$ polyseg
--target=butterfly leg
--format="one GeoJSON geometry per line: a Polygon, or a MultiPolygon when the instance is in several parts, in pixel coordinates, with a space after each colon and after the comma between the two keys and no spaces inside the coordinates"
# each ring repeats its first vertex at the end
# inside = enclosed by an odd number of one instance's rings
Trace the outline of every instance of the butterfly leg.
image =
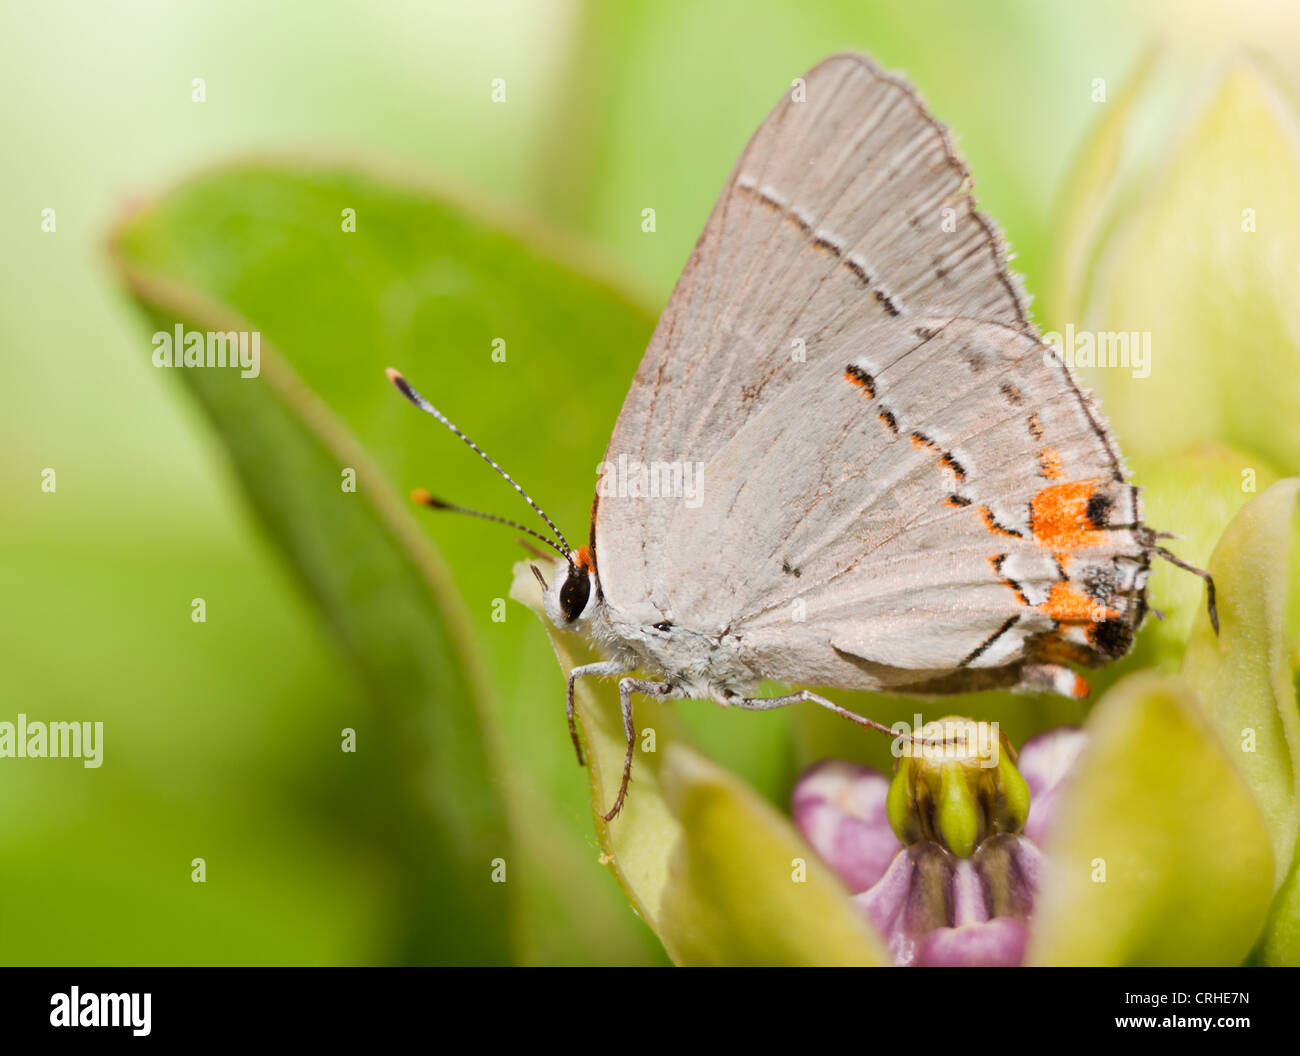
{"type": "Polygon", "coordinates": [[[667,682],[656,682],[628,677],[619,681],[620,706],[626,740],[626,754],[620,788],[615,802],[610,811],[603,816],[605,821],[612,821],[622,809],[629,785],[635,745],[635,732],[632,707],[631,694],[635,692],[658,697],[676,696],[680,693],[675,686],[667,682]]]}
{"type": "Polygon", "coordinates": [[[576,728],[575,717],[575,684],[577,679],[590,676],[599,676],[620,675],[625,673],[625,667],[616,661],[604,661],[578,666],[571,670],[567,681],[566,704],[566,713],[569,731],[579,765],[585,765],[584,756],[576,728]]]}
{"type": "Polygon", "coordinates": [[[867,728],[872,729],[895,736],[894,732],[891,728],[834,703],[807,690],[783,696],[766,698],[740,698],[727,701],[727,706],[735,707],[747,710],[762,711],[770,710],[801,702],[809,702],[814,703],[841,717],[867,728]]]}
{"type": "MultiPolygon", "coordinates": [[[[1162,546],[1154,546],[1153,552],[1175,566],[1190,572],[1203,579],[1206,584],[1207,594],[1207,610],[1215,635],[1219,635],[1219,622],[1216,598],[1216,590],[1214,580],[1209,572],[1190,564],[1162,546]]],[[[1154,533],[1158,535],[1169,536],[1170,533],[1154,533]]]]}

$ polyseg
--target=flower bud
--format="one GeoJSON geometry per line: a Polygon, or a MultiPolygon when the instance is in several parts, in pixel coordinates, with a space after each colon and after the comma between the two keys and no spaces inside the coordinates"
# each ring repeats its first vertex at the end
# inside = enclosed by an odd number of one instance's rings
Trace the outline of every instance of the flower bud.
{"type": "Polygon", "coordinates": [[[1014,751],[997,726],[954,716],[932,722],[900,744],[901,754],[887,796],[887,813],[892,828],[905,846],[923,841],[935,842],[959,857],[970,857],[982,841],[996,834],[1022,832],[1029,812],[1029,790],[1016,768],[1014,751]]]}

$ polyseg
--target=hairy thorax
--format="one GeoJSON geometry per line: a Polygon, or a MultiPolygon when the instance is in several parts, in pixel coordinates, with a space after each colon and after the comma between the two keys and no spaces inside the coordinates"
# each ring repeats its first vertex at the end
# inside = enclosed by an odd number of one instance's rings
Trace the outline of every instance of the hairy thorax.
{"type": "Polygon", "coordinates": [[[663,627],[643,624],[627,618],[606,604],[598,604],[590,616],[587,629],[602,652],[610,659],[618,660],[672,684],[687,698],[714,701],[725,704],[738,697],[753,695],[761,678],[740,659],[740,637],[730,633],[708,634],[678,625],[663,627]]]}

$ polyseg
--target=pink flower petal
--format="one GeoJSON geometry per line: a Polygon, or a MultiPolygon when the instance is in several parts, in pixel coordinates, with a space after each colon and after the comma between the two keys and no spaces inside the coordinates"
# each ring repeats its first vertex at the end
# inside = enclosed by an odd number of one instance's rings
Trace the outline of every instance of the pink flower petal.
{"type": "Polygon", "coordinates": [[[957,863],[953,879],[952,896],[952,922],[957,925],[980,923],[989,919],[985,901],[984,882],[971,859],[960,859],[957,863]]]}
{"type": "Polygon", "coordinates": [[[935,843],[921,842],[898,852],[880,881],[869,890],[855,896],[853,900],[884,936],[895,964],[905,966],[913,963],[924,940],[931,931],[946,925],[950,917],[951,889],[955,858],[935,843]]]}
{"type": "Polygon", "coordinates": [[[1086,742],[1086,734],[1082,729],[1071,727],[1059,727],[1039,735],[1026,742],[1020,751],[1017,766],[1029,787],[1031,800],[1025,835],[1035,843],[1041,845],[1054,815],[1058,795],[1086,742]]]}
{"type": "MultiPolygon", "coordinates": [[[[987,917],[1008,917],[1027,920],[1032,914],[1042,868],[1042,853],[1028,838],[1018,835],[1000,834],[982,843],[971,860],[972,867],[978,878],[979,890],[983,899],[987,917]]],[[[957,915],[951,923],[960,924],[974,921],[957,915]]]]}
{"type": "Polygon", "coordinates": [[[797,781],[792,798],[792,813],[797,826],[813,848],[835,871],[854,893],[865,891],[882,877],[901,847],[886,815],[887,779],[869,768],[837,760],[827,760],[810,767],[797,781]]]}
{"type": "Polygon", "coordinates": [[[972,967],[1018,966],[1022,962],[1027,940],[1027,930],[1022,922],[1012,918],[1000,917],[986,922],[939,928],[930,931],[921,942],[916,961],[919,966],[972,967]]]}

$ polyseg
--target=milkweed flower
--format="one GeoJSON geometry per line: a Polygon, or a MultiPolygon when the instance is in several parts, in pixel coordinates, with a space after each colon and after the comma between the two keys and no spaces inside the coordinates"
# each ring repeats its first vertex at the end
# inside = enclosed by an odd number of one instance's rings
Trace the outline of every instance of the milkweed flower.
{"type": "Polygon", "coordinates": [[[794,820],[806,839],[848,886],[859,908],[885,938],[896,965],[1018,965],[1024,957],[1043,862],[1039,844],[1050,825],[1053,807],[1086,738],[1080,729],[1058,728],[1027,742],[1018,760],[997,728],[963,719],[946,719],[927,726],[918,741],[899,741],[903,753],[892,781],[871,768],[831,759],[811,766],[797,782],[792,796],[794,820]],[[936,745],[942,729],[954,751],[928,760],[919,746],[936,745]],[[974,733],[970,738],[952,737],[953,730],[974,733]]]}

